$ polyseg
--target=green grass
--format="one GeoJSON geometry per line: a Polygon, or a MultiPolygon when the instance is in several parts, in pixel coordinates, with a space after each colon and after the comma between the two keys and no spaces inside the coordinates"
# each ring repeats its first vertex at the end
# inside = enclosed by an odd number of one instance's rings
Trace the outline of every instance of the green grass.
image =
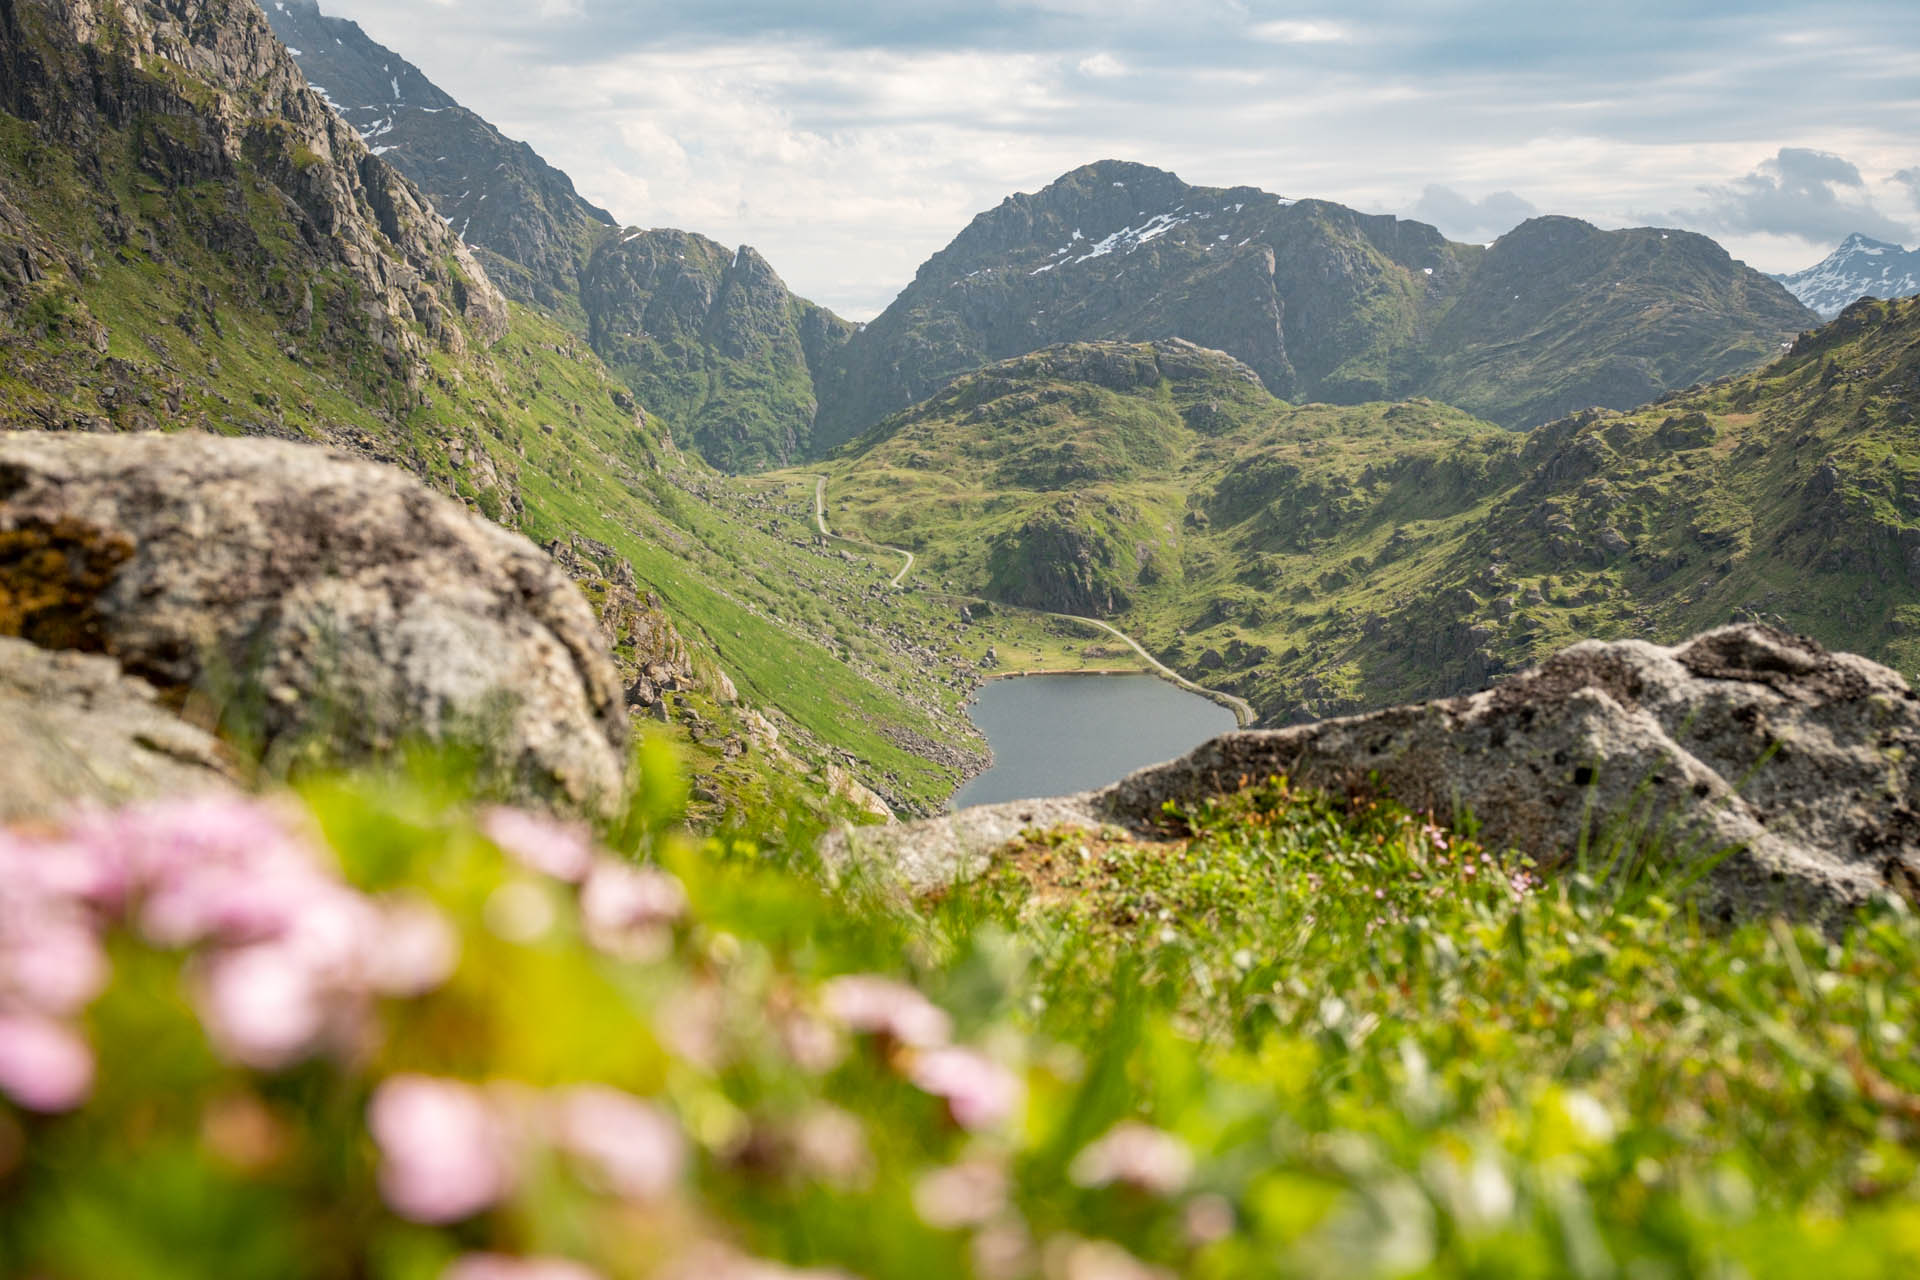
{"type": "Polygon", "coordinates": [[[31,1117],[0,1103],[0,1264],[8,1273],[141,1278],[180,1274],[428,1280],[463,1251],[573,1257],[611,1280],[649,1280],[714,1242],[760,1258],[885,1280],[1040,1275],[1069,1265],[1132,1276],[1265,1277],[1901,1277],[1920,1265],[1920,1072],[1915,1055],[1920,918],[1889,903],[1826,935],[1771,919],[1709,929],[1694,918],[1674,865],[1533,866],[1377,799],[1328,798],[1273,782],[1170,820],[1159,844],[1033,832],[986,879],[917,901],[843,866],[833,888],[809,855],[819,816],[773,799],[727,835],[693,843],[679,827],[671,764],[654,752],[630,815],[601,834],[618,854],[671,869],[690,906],[634,960],[590,946],[569,888],[519,870],[477,834],[462,774],[429,757],[388,775],[306,780],[300,797],[355,887],[433,905],[461,936],[458,968],[431,992],[367,1006],[376,1034],[277,1071],[226,1062],[196,1022],[203,963],[115,928],[112,983],[84,1019],[101,1065],[91,1101],[70,1117],[31,1117]],[[513,1131],[534,1147],[502,1201],[450,1226],[411,1225],[385,1203],[367,1106],[381,1082],[406,1073],[479,1083],[523,1119],[556,1091],[592,1081],[648,1101],[686,1140],[687,1168],[651,1197],[624,1203],[537,1125],[513,1131]],[[1021,1102],[1006,1120],[961,1127],[945,1104],[910,1084],[921,1050],[834,1029],[825,984],[851,973],[905,982],[951,1016],[954,1037],[1013,1074],[1021,1102]],[[1096,1146],[1122,1124],[1152,1129],[1147,1157],[1100,1173],[1096,1146]],[[984,1200],[940,1195],[938,1174],[964,1164],[984,1200]],[[545,921],[536,936],[508,928],[508,905],[545,921]]]}

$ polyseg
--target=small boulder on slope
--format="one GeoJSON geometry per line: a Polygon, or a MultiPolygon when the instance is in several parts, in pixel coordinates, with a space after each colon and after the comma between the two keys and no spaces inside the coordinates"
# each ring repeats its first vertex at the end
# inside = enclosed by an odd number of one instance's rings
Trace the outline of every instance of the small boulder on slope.
{"type": "Polygon", "coordinates": [[[1225,735],[1178,762],[1142,771],[1108,789],[1080,796],[988,807],[894,829],[840,833],[829,852],[856,852],[895,866],[913,885],[929,886],[978,874],[1003,845],[1034,828],[1117,826],[1144,834],[1163,821],[1163,804],[1198,802],[1273,776],[1333,791],[1378,789],[1415,811],[1473,816],[1489,849],[1524,851],[1549,871],[1567,868],[1587,840],[1599,849],[1618,839],[1674,864],[1727,852],[1702,885],[1710,906],[1725,918],[1783,910],[1803,919],[1833,919],[1895,886],[1920,882],[1920,697],[1891,669],[1763,626],[1739,626],[1711,632],[1671,649],[1639,641],[1581,643],[1485,693],[1293,728],[1225,735]]]}
{"type": "Polygon", "coordinates": [[[301,444],[197,435],[75,436],[0,433],[0,631],[46,648],[102,653],[178,701],[191,691],[255,708],[266,747],[316,738],[343,755],[378,753],[414,736],[476,741],[524,790],[577,807],[613,802],[622,790],[627,727],[620,682],[591,608],[564,573],[527,540],[472,515],[398,471],[301,444]]]}

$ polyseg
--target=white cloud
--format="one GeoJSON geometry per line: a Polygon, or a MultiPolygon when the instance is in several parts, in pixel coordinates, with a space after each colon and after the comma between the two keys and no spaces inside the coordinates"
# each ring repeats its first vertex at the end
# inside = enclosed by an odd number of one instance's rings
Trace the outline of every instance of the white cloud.
{"type": "Polygon", "coordinates": [[[1304,20],[1275,20],[1254,24],[1250,33],[1257,39],[1271,43],[1301,45],[1344,43],[1352,41],[1355,37],[1351,28],[1339,23],[1321,19],[1304,20]]]}
{"type": "MultiPolygon", "coordinates": [[[[579,16],[544,20],[512,0],[321,0],[418,64],[445,89],[572,175],[583,194],[632,224],[676,226],[759,248],[797,290],[857,319],[873,315],[979,211],[1098,157],[1133,159],[1171,169],[1193,182],[1323,197],[1372,211],[1414,213],[1429,187],[1455,192],[1485,227],[1447,229],[1483,237],[1519,206],[1497,204],[1498,193],[1524,193],[1522,204],[1614,226],[1686,219],[1663,211],[1702,205],[1701,186],[1737,189],[1758,158],[1792,148],[1846,155],[1865,184],[1839,193],[1892,216],[1908,216],[1899,172],[1920,172],[1920,36],[1910,23],[1866,20],[1877,0],[1828,0],[1813,40],[1803,8],[1778,0],[1634,7],[1631,23],[1583,8],[1492,0],[1355,0],[1335,9],[1260,0],[876,0],[741,0],[698,6],[568,0],[579,16]]],[[[1728,225],[1717,229],[1731,250],[1770,271],[1809,263],[1805,240],[1728,225]]]]}

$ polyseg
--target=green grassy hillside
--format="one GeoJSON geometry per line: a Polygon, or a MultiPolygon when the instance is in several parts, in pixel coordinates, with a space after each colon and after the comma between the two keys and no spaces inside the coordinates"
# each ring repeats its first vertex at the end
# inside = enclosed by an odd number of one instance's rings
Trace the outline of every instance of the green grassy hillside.
{"type": "Polygon", "coordinates": [[[1911,303],[1863,304],[1762,372],[1681,394],[1633,413],[1587,412],[1519,438],[1430,401],[1348,407],[1284,405],[1263,393],[1231,359],[1178,348],[1098,344],[1057,349],[996,366],[884,425],[830,464],[842,519],[862,536],[915,549],[931,575],[955,589],[1020,604],[1111,617],[1193,678],[1247,697],[1270,719],[1286,721],[1470,689],[1581,637],[1672,639],[1734,619],[1762,618],[1913,671],[1920,666],[1920,454],[1913,423],[1920,311],[1911,303]]]}
{"type": "Polygon", "coordinates": [[[54,4],[23,6],[3,51],[23,73],[0,100],[0,430],[201,430],[318,441],[405,468],[484,515],[542,542],[581,534],[632,563],[641,592],[655,591],[705,667],[729,674],[744,699],[772,713],[806,768],[840,763],[905,811],[936,809],[958,781],[978,741],[957,708],[975,644],[945,627],[949,611],[920,597],[881,591],[884,556],[847,560],[810,544],[811,490],[781,511],[680,453],[576,335],[539,310],[502,304],[473,260],[454,261],[455,242],[413,191],[331,118],[258,18],[194,28],[209,44],[133,63],[125,53],[149,29],[104,27],[92,43],[77,43],[54,4]],[[229,93],[185,68],[190,57],[271,67],[262,87],[229,93]],[[477,319],[458,308],[489,296],[497,310],[477,319]],[[423,267],[442,272],[439,288],[420,279],[423,267]]]}

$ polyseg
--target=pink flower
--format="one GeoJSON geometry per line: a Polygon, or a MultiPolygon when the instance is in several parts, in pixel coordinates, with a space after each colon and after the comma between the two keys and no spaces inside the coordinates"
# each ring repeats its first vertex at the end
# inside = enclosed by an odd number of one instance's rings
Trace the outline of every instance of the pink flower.
{"type": "Polygon", "coordinates": [[[591,834],[583,824],[565,822],[507,807],[492,807],[483,812],[480,818],[481,829],[488,839],[526,868],[568,883],[578,883],[586,879],[593,865],[594,849],[591,834]]]}
{"type": "Polygon", "coordinates": [[[914,1187],[913,1201],[917,1215],[928,1225],[938,1230],[952,1230],[985,1224],[1006,1209],[1009,1186],[1006,1171],[990,1161],[976,1160],[935,1170],[921,1178],[914,1187]]]}
{"type": "Polygon", "coordinates": [[[587,1165],[596,1179],[617,1196],[634,1200],[657,1199],[671,1190],[679,1180],[686,1158],[686,1144],[673,1120],[659,1108],[617,1090],[601,1086],[586,1086],[571,1090],[558,1101],[558,1144],[587,1165]]]}
{"type": "Polygon", "coordinates": [[[423,900],[403,899],[383,904],[379,909],[376,935],[367,941],[365,964],[367,981],[374,990],[386,995],[404,998],[420,997],[440,987],[452,976],[459,959],[459,937],[441,913],[423,900]]]}
{"type": "Polygon", "coordinates": [[[640,867],[603,857],[595,862],[581,894],[581,911],[587,937],[597,948],[619,957],[637,960],[656,959],[671,945],[670,926],[685,916],[688,904],[683,886],[673,875],[657,869],[640,867]]]}
{"type": "Polygon", "coordinates": [[[664,1274],[667,1280],[848,1280],[844,1272],[812,1269],[799,1270],[777,1263],[738,1254],[719,1246],[709,1245],[697,1249],[679,1260],[664,1274]]]}
{"type": "Polygon", "coordinates": [[[1011,1117],[1024,1098],[1024,1084],[1013,1072],[977,1051],[949,1046],[923,1052],[914,1059],[909,1074],[913,1083],[926,1093],[944,1099],[955,1122],[968,1131],[979,1131],[999,1126],[1011,1117]]]}
{"type": "Polygon", "coordinates": [[[34,1011],[55,1016],[70,1016],[86,1006],[104,989],[110,975],[106,957],[88,922],[73,908],[50,902],[29,903],[0,900],[0,998],[8,998],[34,1011]]]}
{"type": "Polygon", "coordinates": [[[600,1280],[599,1274],[582,1265],[569,1260],[553,1258],[517,1258],[493,1254],[470,1254],[459,1258],[441,1273],[441,1280],[600,1280]]]}
{"type": "Polygon", "coordinates": [[[0,1090],[26,1110],[50,1114],[72,1111],[84,1103],[91,1091],[94,1074],[93,1056],[83,1039],[69,1027],[49,1019],[32,1015],[0,1015],[0,1090]]]}
{"type": "Polygon", "coordinates": [[[951,1034],[951,1018],[911,986],[878,976],[858,975],[839,978],[828,983],[824,992],[825,1011],[853,1032],[885,1036],[909,1047],[928,1048],[946,1044],[951,1034]]]}
{"type": "Polygon", "coordinates": [[[413,1221],[431,1225],[446,1224],[470,1217],[500,1202],[513,1188],[505,1133],[480,1090],[460,1082],[416,1076],[396,1076],[383,1083],[375,1093],[369,1112],[369,1127],[382,1155],[380,1182],[383,1195],[393,1211],[413,1221]]]}
{"type": "Polygon", "coordinates": [[[1173,1195],[1184,1189],[1193,1172],[1194,1158],[1185,1143],[1169,1133],[1138,1123],[1123,1123],[1078,1154],[1069,1174],[1077,1185],[1094,1188],[1121,1182],[1156,1195],[1173,1195]]]}
{"type": "Polygon", "coordinates": [[[222,953],[209,960],[198,988],[201,1019],[217,1050],[227,1059],[258,1070],[277,1070],[299,1060],[315,1045],[327,1023],[327,1004],[324,991],[312,968],[293,950],[281,944],[265,944],[222,953]]]}
{"type": "Polygon", "coordinates": [[[1047,1275],[1058,1280],[1172,1280],[1172,1273],[1144,1263],[1117,1245],[1106,1241],[1090,1241],[1055,1238],[1047,1247],[1047,1275]]]}

